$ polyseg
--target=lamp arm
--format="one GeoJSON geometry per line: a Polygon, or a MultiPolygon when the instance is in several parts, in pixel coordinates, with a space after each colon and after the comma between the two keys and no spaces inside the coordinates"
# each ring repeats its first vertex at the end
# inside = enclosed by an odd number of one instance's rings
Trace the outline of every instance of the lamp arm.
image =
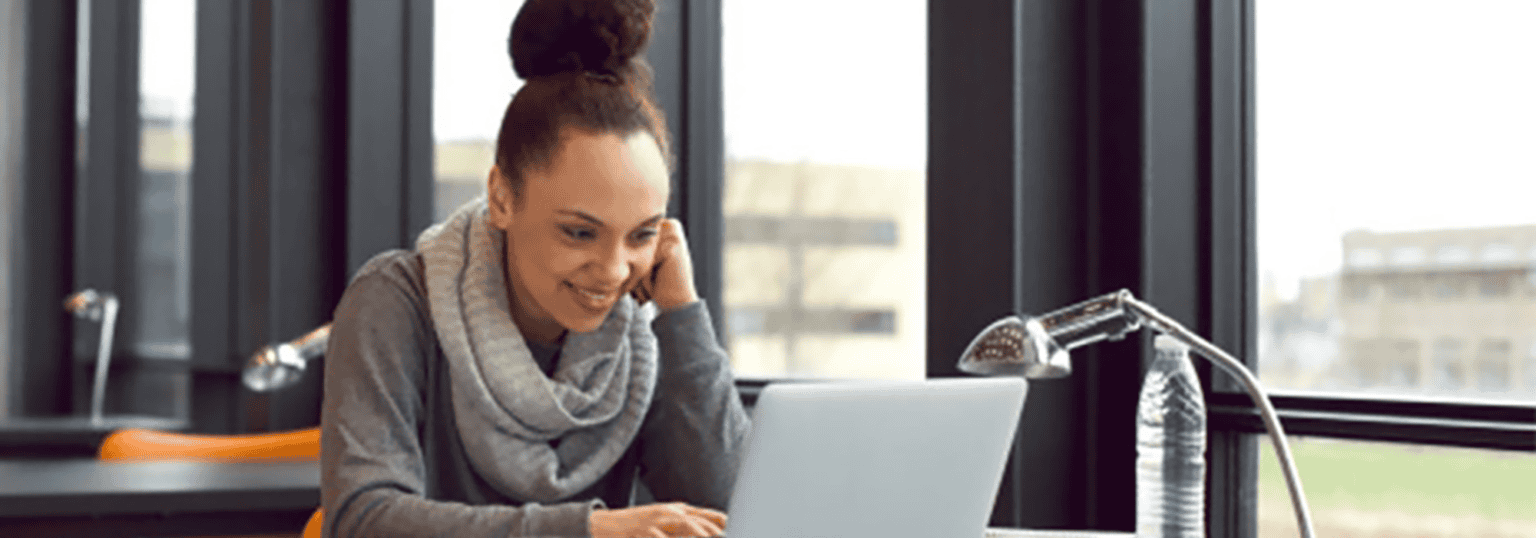
{"type": "Polygon", "coordinates": [[[100,331],[96,365],[93,379],[90,422],[94,427],[103,424],[103,410],[105,394],[105,385],[107,380],[109,363],[111,357],[116,321],[120,307],[118,299],[111,293],[102,294],[102,325],[100,331]]]}
{"type": "Polygon", "coordinates": [[[1249,395],[1259,407],[1273,446],[1283,470],[1300,531],[1303,538],[1312,538],[1314,534],[1310,515],[1297,471],[1287,439],[1272,403],[1254,375],[1237,359],[1149,305],[1124,292],[1120,297],[1128,311],[1141,318],[1145,324],[1174,337],[1187,345],[1239,380],[1249,395]]]}

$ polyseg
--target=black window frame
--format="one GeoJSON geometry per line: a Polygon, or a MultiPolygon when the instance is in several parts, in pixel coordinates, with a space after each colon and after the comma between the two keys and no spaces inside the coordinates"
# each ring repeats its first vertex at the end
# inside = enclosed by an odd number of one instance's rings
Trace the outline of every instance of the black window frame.
{"type": "MultiPolygon", "coordinates": [[[[1124,287],[1255,366],[1256,359],[1252,0],[929,0],[929,106],[927,375],[956,376],[955,357],[977,330],[1005,314],[1046,310],[1124,287]]],[[[431,221],[431,0],[335,0],[300,2],[199,0],[193,190],[193,431],[225,432],[296,427],[317,423],[319,366],[298,390],[260,397],[239,387],[239,366],[261,344],[292,337],[326,320],[353,270],[376,251],[405,246],[431,221]]],[[[996,526],[1128,531],[1134,523],[1133,414],[1136,390],[1150,355],[1147,335],[1074,352],[1072,377],[1033,383],[991,523],[996,526]]],[[[15,276],[30,283],[10,307],[41,315],[20,317],[20,372],[9,380],[20,415],[69,414],[79,379],[61,366],[73,334],[57,300],[73,289],[76,249],[56,248],[77,236],[74,165],[75,2],[28,0],[25,217],[15,276]]],[[[719,3],[712,0],[663,0],[649,57],[657,71],[656,91],[676,139],[678,185],[671,209],[690,231],[697,282],[722,337],[723,219],[720,200],[724,169],[719,3]]],[[[1288,434],[1527,451],[1536,450],[1536,406],[1282,394],[1275,398],[1288,434]]],[[[1228,379],[1201,365],[1210,408],[1207,532],[1215,536],[1255,536],[1258,412],[1228,379]]],[[[748,402],[768,380],[740,380],[748,402]]]]}
{"type": "MultiPolygon", "coordinates": [[[[408,245],[430,222],[431,157],[431,1],[427,0],[276,2],[261,0],[197,0],[191,188],[191,361],[159,360],[131,356],[117,346],[109,389],[129,394],[123,403],[129,410],[155,404],[134,378],[136,372],[178,372],[190,377],[189,432],[222,433],[299,428],[318,424],[322,361],[315,362],[299,386],[274,394],[255,394],[243,388],[238,375],[247,358],[262,345],[293,338],[325,322],[354,268],[371,253],[408,245]]],[[[77,1],[26,0],[25,181],[20,186],[23,233],[11,261],[15,280],[29,283],[6,307],[37,315],[17,317],[17,355],[8,384],[13,418],[79,415],[89,378],[80,368],[94,353],[96,328],[72,320],[62,309],[62,297],[82,286],[96,286],[129,301],[127,266],[132,254],[131,213],[120,206],[133,190],[138,171],[138,1],[89,0],[90,64],[76,66],[77,1]],[[84,68],[91,91],[91,120],[82,131],[75,126],[76,67],[84,68]],[[85,141],[90,157],[76,173],[77,137],[85,141]]]]}
{"type": "MultiPolygon", "coordinates": [[[[1254,139],[1254,2],[1250,0],[960,2],[936,0],[930,3],[930,216],[966,214],[963,225],[930,220],[929,376],[955,375],[954,358],[978,328],[1008,312],[1037,312],[1124,287],[1243,359],[1251,369],[1257,365],[1254,139]],[[997,201],[997,178],[1013,177],[1011,206],[997,201]],[[1012,240],[1012,260],[998,259],[996,247],[1012,240]],[[984,229],[987,239],[962,235],[984,229]],[[1011,125],[997,110],[1013,111],[1011,125]]],[[[1017,445],[992,524],[1033,528],[1130,530],[1134,522],[1133,436],[1129,414],[1149,353],[1148,336],[1086,348],[1074,353],[1075,374],[1067,380],[1032,383],[1017,445]],[[1117,366],[1134,360],[1141,368],[1117,366]]],[[[1288,434],[1526,451],[1536,450],[1536,405],[1357,398],[1285,392],[1274,397],[1288,434]]],[[[1258,439],[1263,430],[1256,407],[1232,380],[1198,363],[1209,404],[1207,530],[1217,536],[1255,536],[1258,439]]]]}

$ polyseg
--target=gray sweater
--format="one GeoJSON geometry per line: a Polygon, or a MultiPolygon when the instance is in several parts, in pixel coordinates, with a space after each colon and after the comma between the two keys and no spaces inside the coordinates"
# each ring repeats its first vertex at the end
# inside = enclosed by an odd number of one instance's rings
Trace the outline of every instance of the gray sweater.
{"type": "MultiPolygon", "coordinates": [[[[479,475],[464,450],[455,426],[449,373],[431,321],[421,256],[411,251],[390,251],[376,257],[359,270],[336,308],[326,361],[322,418],[322,500],[325,536],[576,536],[589,536],[588,517],[593,509],[626,507],[633,502],[635,479],[641,479],[657,501],[678,501],[725,510],[749,424],[736,390],[725,352],[718,344],[702,301],[662,313],[651,323],[659,346],[659,370],[654,397],[639,434],[619,462],[591,488],[559,503],[541,505],[503,496],[479,475]]],[[[552,371],[560,349],[533,343],[529,348],[546,372],[552,371]]]]}

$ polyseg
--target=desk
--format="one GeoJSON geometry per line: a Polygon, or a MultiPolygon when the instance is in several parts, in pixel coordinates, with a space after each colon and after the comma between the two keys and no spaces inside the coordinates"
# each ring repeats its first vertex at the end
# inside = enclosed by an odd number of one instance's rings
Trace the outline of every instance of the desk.
{"type": "Polygon", "coordinates": [[[292,462],[195,462],[189,461],[103,462],[92,459],[31,460],[0,460],[0,527],[5,535],[32,536],[140,536],[278,533],[297,534],[319,502],[320,463],[314,461],[292,462]]]}
{"type": "Polygon", "coordinates": [[[167,418],[133,415],[107,415],[99,423],[82,416],[44,417],[13,417],[0,419],[0,459],[15,457],[94,457],[103,438],[113,431],[130,428],[138,428],[165,431],[177,431],[187,428],[187,421],[167,418]]]}

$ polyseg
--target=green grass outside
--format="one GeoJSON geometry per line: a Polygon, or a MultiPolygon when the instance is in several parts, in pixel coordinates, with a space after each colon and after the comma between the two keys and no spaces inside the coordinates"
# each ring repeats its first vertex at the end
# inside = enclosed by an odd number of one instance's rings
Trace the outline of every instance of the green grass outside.
{"type": "MultiPolygon", "coordinates": [[[[1313,516],[1333,510],[1342,510],[1479,517],[1491,521],[1516,520],[1536,521],[1536,453],[1433,447],[1412,445],[1291,437],[1291,446],[1313,516]]],[[[1267,436],[1260,439],[1259,491],[1262,510],[1279,508],[1289,514],[1289,500],[1283,476],[1267,436]]]]}

